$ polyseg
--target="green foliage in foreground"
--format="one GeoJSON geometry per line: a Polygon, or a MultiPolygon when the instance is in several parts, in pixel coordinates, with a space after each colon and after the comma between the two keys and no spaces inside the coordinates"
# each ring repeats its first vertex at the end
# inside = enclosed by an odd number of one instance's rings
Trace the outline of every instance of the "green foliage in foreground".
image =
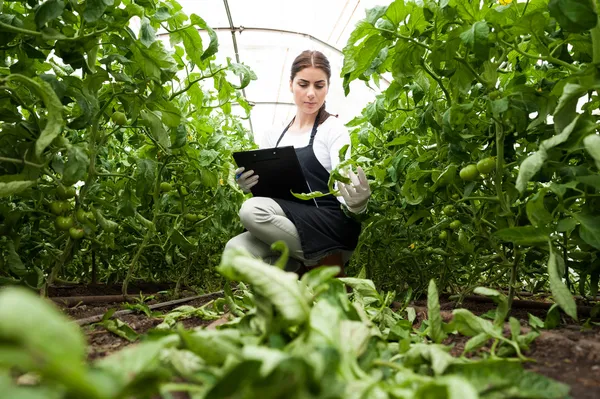
{"type": "Polygon", "coordinates": [[[296,275],[267,265],[239,251],[225,253],[219,272],[231,280],[241,281],[237,292],[214,303],[212,310],[205,311],[211,317],[226,304],[230,312],[239,316],[218,330],[170,328],[157,329],[140,343],[89,365],[85,361],[85,341],[81,331],[46,302],[21,289],[9,288],[0,293],[0,390],[9,398],[144,398],[155,397],[172,398],[173,392],[187,392],[191,398],[559,398],[567,396],[568,387],[531,372],[524,371],[518,360],[499,357],[526,347],[536,333],[521,337],[517,320],[511,319],[512,339],[502,337],[502,328],[507,309],[506,298],[493,290],[479,289],[479,293],[491,296],[499,303],[494,322],[482,319],[463,309],[455,310],[453,322],[442,323],[435,283],[430,283],[429,302],[430,321],[413,328],[414,309],[407,308],[408,321],[389,308],[395,293],[379,294],[370,280],[349,278],[340,280],[333,278],[337,268],[321,268],[308,273],[299,282],[296,275]],[[458,333],[474,337],[465,346],[470,351],[494,338],[491,354],[477,360],[451,357],[448,347],[430,341],[441,341],[445,335],[458,333]],[[343,283],[353,287],[353,294],[347,296],[343,283]],[[244,283],[252,284],[251,292],[244,283]]]}

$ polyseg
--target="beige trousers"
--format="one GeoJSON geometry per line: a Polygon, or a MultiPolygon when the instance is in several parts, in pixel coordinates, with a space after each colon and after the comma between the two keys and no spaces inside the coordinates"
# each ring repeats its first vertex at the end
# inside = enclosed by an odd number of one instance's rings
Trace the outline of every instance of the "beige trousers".
{"type": "MultiPolygon", "coordinates": [[[[225,249],[232,248],[244,248],[254,256],[262,258],[266,262],[272,264],[279,258],[280,254],[271,250],[271,245],[277,241],[284,241],[289,249],[290,260],[285,270],[293,271],[300,267],[300,262],[310,265],[318,261],[307,261],[302,250],[301,241],[296,227],[292,221],[287,218],[283,210],[276,201],[270,198],[262,197],[252,197],[244,202],[239,212],[241,222],[247,231],[230,239],[227,243],[225,249]]],[[[350,258],[352,252],[346,250],[343,254],[344,263],[350,258]]]]}

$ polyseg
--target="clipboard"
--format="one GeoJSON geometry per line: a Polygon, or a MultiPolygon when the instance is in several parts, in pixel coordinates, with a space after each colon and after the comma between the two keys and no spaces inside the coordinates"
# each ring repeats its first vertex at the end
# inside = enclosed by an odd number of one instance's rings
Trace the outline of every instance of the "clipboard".
{"type": "Polygon", "coordinates": [[[316,201],[310,201],[302,200],[293,196],[291,192],[298,193],[307,193],[311,192],[297,157],[296,152],[293,146],[278,147],[238,152],[232,154],[235,161],[238,167],[244,167],[245,171],[254,170],[255,174],[259,175],[259,182],[251,189],[252,195],[257,196],[275,198],[297,202],[309,205],[316,205],[316,201]]]}

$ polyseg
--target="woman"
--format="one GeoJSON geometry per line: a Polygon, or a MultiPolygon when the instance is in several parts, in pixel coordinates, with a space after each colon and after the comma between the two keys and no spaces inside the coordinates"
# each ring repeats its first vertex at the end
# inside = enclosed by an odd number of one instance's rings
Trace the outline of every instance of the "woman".
{"type": "MultiPolygon", "coordinates": [[[[366,208],[370,193],[368,181],[363,171],[359,166],[357,173],[349,172],[349,176],[353,184],[338,183],[338,188],[342,196],[337,198],[331,195],[316,199],[317,206],[284,200],[261,197],[253,197],[244,202],[239,213],[242,223],[247,231],[233,238],[227,243],[226,248],[241,247],[270,263],[279,256],[269,248],[275,241],[283,240],[290,250],[290,260],[285,270],[302,272],[304,267],[319,265],[327,256],[337,255],[337,263],[345,264],[356,247],[361,228],[359,223],[344,212],[343,206],[351,213],[362,213],[366,208]]],[[[270,148],[280,146],[294,146],[310,189],[314,191],[328,192],[329,173],[339,164],[339,152],[342,147],[351,143],[347,129],[338,119],[325,110],[325,100],[329,88],[331,73],[329,61],[320,51],[304,51],[294,61],[291,68],[290,87],[297,108],[296,115],[282,132],[276,131],[266,135],[260,144],[260,148],[270,148]]],[[[246,171],[241,168],[236,171],[237,183],[244,192],[250,192],[251,188],[259,182],[259,177],[252,170],[246,171]]]]}

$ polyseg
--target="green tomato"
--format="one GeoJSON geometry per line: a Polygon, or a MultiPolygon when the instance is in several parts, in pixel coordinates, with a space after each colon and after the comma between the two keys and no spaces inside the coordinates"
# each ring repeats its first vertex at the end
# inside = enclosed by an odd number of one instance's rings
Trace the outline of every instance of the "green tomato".
{"type": "Polygon", "coordinates": [[[74,221],[72,217],[68,216],[58,216],[55,220],[55,225],[58,230],[66,231],[70,229],[70,228],[74,226],[74,221]]]}
{"type": "Polygon", "coordinates": [[[460,199],[460,195],[458,194],[453,194],[451,198],[454,200],[458,200],[460,199]]]}
{"type": "Polygon", "coordinates": [[[443,209],[443,213],[447,216],[453,216],[457,212],[455,207],[452,205],[446,205],[443,209]]]}
{"type": "Polygon", "coordinates": [[[461,169],[459,173],[461,179],[465,181],[472,181],[476,179],[478,177],[479,173],[475,164],[471,164],[461,169]]]}
{"type": "Polygon", "coordinates": [[[71,203],[67,201],[61,201],[60,204],[61,204],[62,212],[63,213],[69,212],[71,209],[71,203]]]}
{"type": "Polygon", "coordinates": [[[94,215],[91,211],[87,211],[89,212],[85,212],[85,216],[88,221],[95,222],[96,220],[95,216],[94,215]]]}
{"type": "Polygon", "coordinates": [[[461,221],[459,220],[455,220],[451,222],[449,226],[452,230],[455,230],[459,229],[462,225],[461,221]]]}
{"type": "Polygon", "coordinates": [[[84,223],[88,220],[87,217],[87,212],[86,212],[81,208],[79,208],[76,213],[76,218],[80,223],[84,223]]]}
{"type": "Polygon", "coordinates": [[[481,160],[477,163],[477,169],[481,174],[485,175],[490,173],[495,170],[496,164],[495,160],[493,157],[489,157],[481,160]]]}
{"type": "Polygon", "coordinates": [[[166,182],[161,182],[160,186],[160,190],[163,192],[168,192],[172,190],[172,185],[170,183],[166,182]]]}
{"type": "Polygon", "coordinates": [[[180,191],[181,195],[186,196],[189,194],[187,189],[184,185],[180,186],[180,191]]]}
{"type": "Polygon", "coordinates": [[[57,193],[59,197],[60,198],[64,200],[64,199],[68,199],[73,198],[76,196],[76,191],[75,187],[66,187],[62,185],[59,185],[57,189],[57,193]]]}
{"type": "Polygon", "coordinates": [[[115,111],[111,117],[111,120],[117,125],[121,126],[126,124],[127,122],[127,118],[125,114],[121,112],[117,111],[116,113],[115,111]]]}
{"type": "Polygon", "coordinates": [[[49,206],[51,211],[54,215],[60,215],[64,213],[64,209],[63,202],[61,201],[52,201],[49,206]]]}
{"type": "Polygon", "coordinates": [[[448,235],[447,231],[444,230],[440,232],[438,237],[439,237],[440,240],[446,240],[448,236],[448,235]]]}
{"type": "Polygon", "coordinates": [[[198,219],[198,215],[191,213],[189,213],[184,216],[184,217],[186,221],[192,222],[196,222],[198,219]]]}
{"type": "Polygon", "coordinates": [[[82,239],[84,236],[84,230],[73,227],[72,227],[70,228],[69,229],[69,234],[72,239],[77,240],[82,239]]]}

